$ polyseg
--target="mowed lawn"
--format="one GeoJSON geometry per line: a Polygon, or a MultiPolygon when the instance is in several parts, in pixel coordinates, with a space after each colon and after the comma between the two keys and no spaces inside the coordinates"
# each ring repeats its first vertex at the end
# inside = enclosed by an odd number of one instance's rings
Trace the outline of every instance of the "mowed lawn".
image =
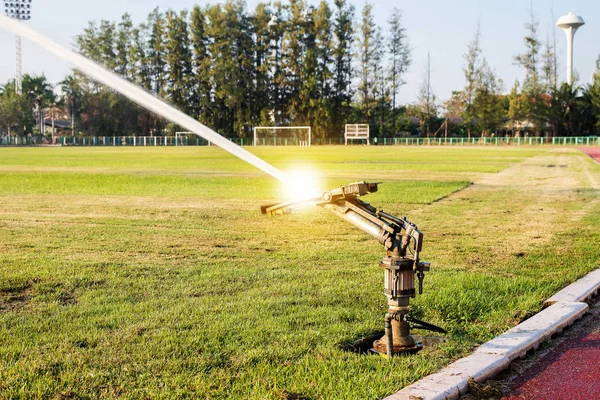
{"type": "Polygon", "coordinates": [[[575,149],[533,148],[338,147],[249,149],[282,170],[309,168],[321,172],[325,189],[358,180],[382,181],[380,192],[364,198],[372,204],[417,223],[425,234],[423,258],[433,264],[425,280],[425,293],[414,300],[413,315],[448,329],[447,343],[428,347],[417,355],[390,359],[357,354],[347,350],[352,342],[382,330],[386,306],[381,269],[376,265],[384,253],[376,241],[321,209],[311,207],[296,214],[275,218],[261,217],[258,206],[282,199],[281,183],[216,148],[0,148],[0,398],[194,398],[231,399],[378,399],[436,370],[541,309],[543,301],[559,289],[596,267],[600,261],[600,167],[575,149]]]}

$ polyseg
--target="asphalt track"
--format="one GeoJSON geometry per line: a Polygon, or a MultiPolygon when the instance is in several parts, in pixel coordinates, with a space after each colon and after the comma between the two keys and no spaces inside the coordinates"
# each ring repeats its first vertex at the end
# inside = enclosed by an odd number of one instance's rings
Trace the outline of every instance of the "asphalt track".
{"type": "Polygon", "coordinates": [[[501,385],[506,400],[521,400],[525,399],[556,400],[568,399],[573,400],[580,400],[600,399],[600,304],[596,303],[591,308],[590,314],[561,336],[553,341],[548,348],[540,351],[533,356],[525,360],[515,362],[511,367],[508,377],[502,380],[501,385]]]}
{"type": "Polygon", "coordinates": [[[599,163],[600,163],[600,147],[581,147],[580,150],[595,160],[599,163]]]}

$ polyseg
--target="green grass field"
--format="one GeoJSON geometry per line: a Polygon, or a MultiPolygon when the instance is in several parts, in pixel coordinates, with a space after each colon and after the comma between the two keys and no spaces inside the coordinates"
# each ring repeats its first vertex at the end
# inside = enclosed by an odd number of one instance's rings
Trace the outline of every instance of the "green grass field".
{"type": "Polygon", "coordinates": [[[386,309],[382,272],[377,265],[383,251],[376,241],[321,209],[311,208],[294,215],[272,218],[260,216],[259,205],[280,200],[280,183],[216,148],[0,148],[0,398],[36,398],[375,399],[381,398],[436,370],[540,309],[545,298],[597,266],[600,258],[600,167],[575,149],[358,147],[258,148],[251,151],[283,170],[308,166],[323,172],[327,188],[358,180],[384,181],[379,193],[364,198],[391,213],[409,216],[425,233],[423,259],[433,263],[425,282],[425,293],[414,300],[413,315],[449,329],[448,343],[428,347],[416,356],[392,358],[360,355],[344,350],[352,342],[381,330],[386,309]]]}

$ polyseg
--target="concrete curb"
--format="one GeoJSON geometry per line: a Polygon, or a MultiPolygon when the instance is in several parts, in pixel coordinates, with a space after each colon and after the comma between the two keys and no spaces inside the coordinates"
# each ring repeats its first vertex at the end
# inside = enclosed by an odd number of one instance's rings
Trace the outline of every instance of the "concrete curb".
{"type": "Polygon", "coordinates": [[[548,306],[558,302],[583,302],[593,295],[597,294],[600,289],[600,269],[599,269],[592,272],[568,286],[551,297],[545,302],[545,306],[548,306]]]}
{"type": "Polygon", "coordinates": [[[590,308],[584,301],[597,293],[600,288],[600,268],[565,288],[546,301],[547,307],[539,313],[501,335],[483,344],[470,356],[460,359],[444,368],[439,372],[428,376],[386,398],[385,400],[442,400],[455,399],[468,391],[468,379],[472,378],[481,383],[493,377],[510,366],[511,362],[517,358],[524,357],[528,351],[537,349],[542,342],[561,332],[583,316],[590,308]]]}

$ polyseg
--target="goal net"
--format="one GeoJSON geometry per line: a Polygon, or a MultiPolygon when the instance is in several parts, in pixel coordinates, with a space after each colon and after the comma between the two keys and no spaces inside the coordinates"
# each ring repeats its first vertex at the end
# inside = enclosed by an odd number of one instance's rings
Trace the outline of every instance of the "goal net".
{"type": "Polygon", "coordinates": [[[311,127],[307,126],[287,126],[283,127],[254,127],[254,146],[263,145],[287,145],[310,146],[312,141],[311,133],[312,133],[311,127]]]}

